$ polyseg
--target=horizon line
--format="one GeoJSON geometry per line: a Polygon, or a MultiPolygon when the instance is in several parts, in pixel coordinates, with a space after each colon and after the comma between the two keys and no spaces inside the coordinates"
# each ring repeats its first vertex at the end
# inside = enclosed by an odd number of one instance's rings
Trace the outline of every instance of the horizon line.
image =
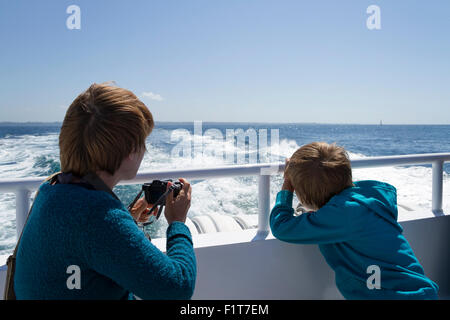
{"type": "MultiPolygon", "coordinates": [[[[280,124],[284,125],[289,124],[316,125],[370,125],[379,126],[402,125],[413,125],[434,126],[446,126],[450,125],[450,123],[390,123],[358,123],[350,122],[346,123],[320,122],[274,122],[252,121],[211,121],[196,120],[192,121],[155,121],[155,124],[160,123],[166,124],[187,123],[194,123],[197,121],[201,121],[204,123],[213,123],[224,124],[228,123],[255,124],[280,124]]],[[[55,124],[62,125],[63,121],[0,121],[0,125],[42,125],[55,124]]]]}

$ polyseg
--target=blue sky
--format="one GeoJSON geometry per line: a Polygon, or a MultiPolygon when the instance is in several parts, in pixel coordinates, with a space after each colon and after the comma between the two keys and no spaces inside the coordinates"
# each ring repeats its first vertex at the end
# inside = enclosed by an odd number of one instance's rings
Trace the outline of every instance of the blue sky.
{"type": "Polygon", "coordinates": [[[363,123],[436,124],[450,124],[450,0],[419,1],[309,0],[230,0],[226,1],[212,0],[167,1],[145,0],[71,0],[10,1],[0,0],[0,121],[62,121],[66,110],[75,97],[92,83],[113,80],[120,86],[131,90],[146,103],[157,121],[195,121],[363,123]],[[73,3],[81,8],[81,30],[68,30],[66,8],[73,3]],[[381,30],[367,30],[367,7],[374,4],[381,8],[381,30]]]}

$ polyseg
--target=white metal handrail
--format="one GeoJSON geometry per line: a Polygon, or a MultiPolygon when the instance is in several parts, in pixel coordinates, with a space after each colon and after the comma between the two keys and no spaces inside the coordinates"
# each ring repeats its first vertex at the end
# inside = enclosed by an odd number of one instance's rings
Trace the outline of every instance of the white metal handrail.
{"type": "MultiPolygon", "coordinates": [[[[269,227],[270,199],[270,176],[268,172],[275,174],[283,172],[285,165],[281,163],[265,163],[261,164],[235,165],[210,168],[178,170],[159,171],[144,173],[139,173],[134,179],[120,182],[119,185],[139,184],[156,179],[166,179],[170,178],[174,179],[182,177],[188,179],[206,179],[239,176],[258,176],[258,233],[263,237],[268,233],[269,227]]],[[[442,213],[443,197],[443,168],[444,162],[450,162],[450,153],[432,153],[430,154],[421,154],[375,157],[371,157],[362,159],[352,160],[351,163],[353,169],[362,168],[388,166],[417,165],[418,164],[432,164],[432,211],[436,214],[442,213]]],[[[32,178],[0,179],[0,192],[14,192],[16,195],[16,229],[18,238],[23,228],[29,209],[31,192],[37,189],[44,179],[43,177],[32,178]]]]}

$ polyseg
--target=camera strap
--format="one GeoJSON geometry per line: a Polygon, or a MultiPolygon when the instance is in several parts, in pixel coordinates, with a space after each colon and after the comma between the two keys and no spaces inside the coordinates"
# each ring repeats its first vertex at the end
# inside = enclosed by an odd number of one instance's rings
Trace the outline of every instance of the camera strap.
{"type": "MultiPolygon", "coordinates": [[[[175,185],[171,185],[155,202],[149,210],[149,211],[144,214],[150,215],[159,205],[159,207],[158,211],[154,219],[150,221],[139,223],[135,221],[135,222],[142,230],[145,234],[144,227],[149,225],[153,223],[159,219],[162,212],[164,208],[167,196],[172,192],[174,191],[176,187],[175,185]]],[[[144,191],[144,187],[141,190],[131,203],[129,204],[127,208],[130,213],[132,211],[131,210],[139,199],[144,191]]],[[[151,235],[147,234],[147,239],[151,240],[150,236],[151,235]]]]}
{"type": "Polygon", "coordinates": [[[95,190],[104,191],[110,194],[115,199],[120,201],[120,200],[114,192],[106,185],[102,179],[98,177],[95,173],[91,172],[89,172],[89,173],[84,176],[83,176],[81,180],[90,184],[94,187],[95,190]]]}
{"type": "MultiPolygon", "coordinates": [[[[163,208],[165,204],[165,200],[167,196],[170,192],[170,187],[155,203],[146,214],[151,214],[158,205],[160,206],[159,210],[154,220],[158,220],[162,212],[163,208]]],[[[144,190],[142,189],[134,199],[128,206],[127,208],[130,213],[131,211],[137,201],[141,196],[144,190]]],[[[152,222],[146,222],[142,223],[142,227],[150,224],[154,222],[155,221],[150,221],[152,222]]]]}
{"type": "Polygon", "coordinates": [[[131,210],[135,204],[142,194],[143,192],[143,191],[142,189],[130,204],[129,204],[127,208],[129,212],[130,211],[131,213],[131,210]]]}
{"type": "Polygon", "coordinates": [[[162,211],[162,209],[165,204],[166,198],[170,193],[174,191],[175,187],[174,185],[171,185],[161,197],[157,200],[153,206],[149,211],[147,214],[151,214],[152,211],[159,205],[160,205],[160,209],[156,217],[158,219],[162,211]]]}
{"type": "MultiPolygon", "coordinates": [[[[151,224],[155,221],[158,220],[162,212],[165,205],[166,199],[169,194],[174,191],[175,187],[176,186],[172,185],[165,191],[163,195],[162,194],[149,210],[146,214],[149,215],[159,206],[159,209],[153,221],[143,223],[143,227],[144,226],[151,224]]],[[[142,194],[143,190],[142,190],[135,199],[130,206],[132,207],[137,200],[140,196],[142,194]]]]}
{"type": "Polygon", "coordinates": [[[117,200],[120,200],[111,189],[93,172],[89,172],[81,178],[76,176],[70,172],[61,172],[52,177],[49,184],[75,184],[80,186],[91,190],[104,191],[108,193],[117,200]],[[81,181],[78,182],[74,182],[74,177],[81,181]]]}

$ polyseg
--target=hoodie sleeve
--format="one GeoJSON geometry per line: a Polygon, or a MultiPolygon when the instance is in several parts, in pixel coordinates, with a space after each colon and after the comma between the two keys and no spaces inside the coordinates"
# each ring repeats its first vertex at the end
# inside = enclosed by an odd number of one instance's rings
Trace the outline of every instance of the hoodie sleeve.
{"type": "Polygon", "coordinates": [[[293,193],[286,190],[281,190],[277,195],[276,203],[270,214],[270,224],[272,233],[277,239],[291,243],[318,244],[334,243],[346,241],[355,236],[355,234],[360,232],[355,222],[350,219],[348,213],[351,209],[351,203],[347,205],[346,211],[341,209],[336,203],[331,201],[317,211],[304,213],[298,216],[294,216],[294,210],[292,207],[293,193]]]}

